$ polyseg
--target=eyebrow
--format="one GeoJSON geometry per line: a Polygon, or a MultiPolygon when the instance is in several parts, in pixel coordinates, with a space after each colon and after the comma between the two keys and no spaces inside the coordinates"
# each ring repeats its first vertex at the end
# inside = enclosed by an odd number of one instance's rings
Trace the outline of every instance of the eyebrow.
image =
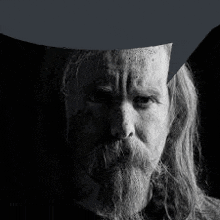
{"type": "Polygon", "coordinates": [[[113,90],[111,86],[98,86],[97,85],[96,90],[100,91],[109,92],[113,92],[113,90]]]}
{"type": "MultiPolygon", "coordinates": [[[[153,87],[149,87],[147,88],[139,89],[135,89],[132,91],[133,95],[146,95],[160,98],[161,97],[161,93],[159,89],[153,87]]],[[[111,86],[98,86],[96,89],[96,91],[101,91],[113,94],[114,92],[111,86]]]]}
{"type": "Polygon", "coordinates": [[[113,91],[112,87],[110,86],[97,86],[97,89],[100,90],[109,91],[113,91]]]}
{"type": "Polygon", "coordinates": [[[145,94],[150,96],[159,97],[157,98],[161,97],[161,93],[159,89],[152,87],[146,87],[148,88],[138,89],[137,88],[133,90],[133,93],[136,95],[141,95],[145,94]]]}

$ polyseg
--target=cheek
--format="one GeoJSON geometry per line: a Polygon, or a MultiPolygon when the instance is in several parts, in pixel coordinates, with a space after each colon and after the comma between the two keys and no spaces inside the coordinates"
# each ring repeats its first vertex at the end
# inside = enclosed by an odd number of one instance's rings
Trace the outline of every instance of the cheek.
{"type": "Polygon", "coordinates": [[[84,118],[84,123],[80,125],[83,125],[83,131],[88,135],[93,135],[91,134],[97,135],[101,135],[104,130],[105,130],[106,124],[106,120],[107,110],[103,105],[99,104],[87,103],[84,111],[82,115],[84,118]]]}
{"type": "Polygon", "coordinates": [[[67,108],[67,120],[70,122],[69,125],[70,128],[77,127],[77,129],[81,131],[85,131],[87,133],[96,133],[96,130],[102,125],[104,112],[108,110],[102,108],[104,107],[98,104],[93,104],[89,102],[83,101],[85,100],[81,97],[75,96],[75,97],[71,99],[71,97],[67,100],[66,104],[67,108]]]}
{"type": "Polygon", "coordinates": [[[138,137],[145,145],[150,154],[150,157],[154,160],[158,160],[160,157],[164,148],[168,132],[167,125],[167,120],[163,117],[159,117],[158,118],[159,114],[149,114],[151,113],[143,115],[139,118],[139,122],[136,128],[138,137]]]}
{"type": "Polygon", "coordinates": [[[78,149],[82,152],[89,151],[95,147],[97,143],[99,143],[100,139],[104,136],[106,127],[105,117],[104,117],[106,114],[102,106],[86,104],[85,107],[76,114],[70,118],[69,123],[69,131],[68,138],[73,148],[76,152],[78,154],[80,153],[78,149]]]}

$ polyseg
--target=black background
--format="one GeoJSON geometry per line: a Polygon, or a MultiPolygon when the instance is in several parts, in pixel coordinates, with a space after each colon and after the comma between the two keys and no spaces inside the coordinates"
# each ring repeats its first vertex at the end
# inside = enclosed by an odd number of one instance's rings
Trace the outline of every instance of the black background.
{"type": "MultiPolygon", "coordinates": [[[[0,136],[1,140],[0,155],[1,183],[0,193],[2,202],[15,203],[22,200],[32,198],[41,198],[45,199],[45,195],[48,190],[43,181],[39,181],[38,177],[40,172],[47,172],[47,166],[41,163],[37,155],[40,149],[47,149],[47,153],[55,154],[59,152],[58,148],[65,145],[65,109],[63,97],[60,91],[62,77],[62,73],[68,54],[68,50],[52,48],[32,44],[1,35],[0,40],[0,117],[1,127],[0,136]]],[[[220,146],[219,142],[220,132],[220,69],[219,65],[220,61],[220,27],[217,27],[211,32],[190,57],[189,59],[196,81],[196,85],[199,92],[201,125],[200,123],[200,132],[202,148],[202,152],[204,157],[204,172],[202,178],[206,183],[206,188],[210,196],[220,198],[220,155],[220,146]]]]}

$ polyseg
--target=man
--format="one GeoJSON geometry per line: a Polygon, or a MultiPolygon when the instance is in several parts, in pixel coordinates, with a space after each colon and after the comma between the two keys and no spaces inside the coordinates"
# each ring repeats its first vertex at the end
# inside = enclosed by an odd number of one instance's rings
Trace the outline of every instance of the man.
{"type": "Polygon", "coordinates": [[[190,71],[185,64],[167,85],[167,81],[172,44],[158,46],[124,50],[98,51],[75,51],[69,61],[63,78],[66,108],[68,139],[68,146],[71,151],[73,167],[72,178],[72,196],[76,203],[93,212],[100,217],[113,220],[126,219],[220,219],[220,214],[219,210],[220,204],[218,200],[207,197],[199,187],[197,181],[197,168],[194,162],[194,152],[199,146],[197,130],[197,96],[190,71]]]}

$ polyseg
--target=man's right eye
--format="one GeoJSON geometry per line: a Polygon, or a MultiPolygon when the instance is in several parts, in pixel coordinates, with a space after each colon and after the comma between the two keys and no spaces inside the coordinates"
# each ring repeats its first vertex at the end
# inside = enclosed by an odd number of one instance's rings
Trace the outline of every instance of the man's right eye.
{"type": "Polygon", "coordinates": [[[89,102],[98,103],[109,103],[111,100],[112,99],[110,94],[103,92],[98,91],[98,92],[93,93],[88,96],[88,100],[89,102]]]}

